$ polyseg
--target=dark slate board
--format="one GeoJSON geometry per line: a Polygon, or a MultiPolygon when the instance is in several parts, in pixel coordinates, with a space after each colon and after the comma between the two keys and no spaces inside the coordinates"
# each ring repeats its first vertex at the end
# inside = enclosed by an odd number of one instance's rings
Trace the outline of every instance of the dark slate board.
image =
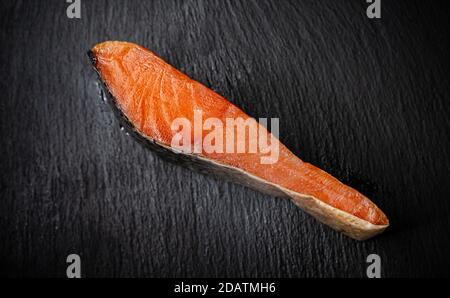
{"type": "Polygon", "coordinates": [[[382,19],[369,21],[365,12],[367,5],[365,0],[257,1],[82,1],[82,19],[66,18],[66,0],[46,1],[0,1],[1,44],[0,165],[0,275],[5,276],[65,276],[67,255],[74,252],[81,256],[83,277],[365,277],[367,254],[375,253],[381,256],[383,277],[448,276],[450,236],[449,165],[449,43],[448,8],[437,2],[382,1],[382,19]],[[369,196],[389,215],[392,227],[380,237],[364,242],[356,242],[319,224],[288,201],[270,197],[236,185],[205,176],[163,161],[121,132],[110,108],[101,101],[97,83],[85,52],[98,42],[111,39],[136,42],[151,49],[179,69],[217,91],[255,117],[280,117],[281,141],[303,159],[324,169],[369,196]]]}

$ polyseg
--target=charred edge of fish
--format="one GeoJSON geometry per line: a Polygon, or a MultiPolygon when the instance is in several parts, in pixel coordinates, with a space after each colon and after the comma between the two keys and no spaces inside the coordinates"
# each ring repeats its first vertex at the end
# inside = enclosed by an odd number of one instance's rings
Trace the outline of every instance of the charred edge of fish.
{"type": "Polygon", "coordinates": [[[96,59],[94,52],[93,54],[92,50],[89,50],[87,53],[88,56],[90,60],[93,65],[95,70],[96,70],[95,65],[96,67],[97,57],[96,59]]]}

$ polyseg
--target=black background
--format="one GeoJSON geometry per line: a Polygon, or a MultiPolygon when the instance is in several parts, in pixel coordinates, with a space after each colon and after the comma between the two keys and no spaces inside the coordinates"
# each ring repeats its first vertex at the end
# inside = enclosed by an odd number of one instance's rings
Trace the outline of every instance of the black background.
{"type": "Polygon", "coordinates": [[[2,276],[65,277],[66,256],[74,252],[81,256],[83,277],[365,277],[367,255],[373,253],[381,255],[383,277],[448,276],[450,235],[449,168],[449,50],[449,9],[437,1],[382,1],[382,18],[374,21],[366,17],[366,0],[288,1],[82,1],[82,19],[67,19],[65,0],[45,1],[0,1],[1,42],[0,169],[0,272],[2,276]],[[89,48],[103,40],[124,40],[138,43],[152,50],[174,66],[223,95],[254,117],[280,117],[280,139],[302,159],[321,167],[368,196],[388,214],[392,225],[384,234],[366,242],[354,241],[318,223],[288,201],[271,197],[167,163],[122,133],[109,107],[101,101],[97,81],[86,54],[89,48]]]}

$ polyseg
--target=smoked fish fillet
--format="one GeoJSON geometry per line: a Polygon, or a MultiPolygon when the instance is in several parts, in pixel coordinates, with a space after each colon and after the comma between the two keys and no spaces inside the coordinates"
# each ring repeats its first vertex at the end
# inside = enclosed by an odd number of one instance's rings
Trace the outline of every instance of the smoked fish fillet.
{"type": "MultiPolygon", "coordinates": [[[[364,240],[379,234],[389,226],[388,218],[373,202],[353,188],[345,185],[326,172],[298,158],[275,137],[274,142],[279,142],[279,158],[274,164],[264,164],[260,162],[262,153],[222,153],[201,151],[196,153],[179,152],[170,145],[175,133],[171,128],[171,124],[177,118],[182,117],[193,120],[195,110],[202,112],[205,119],[211,117],[217,118],[225,122],[227,118],[236,118],[251,119],[246,113],[212,90],[182,73],[145,48],[130,42],[108,41],[96,45],[88,54],[95,69],[115,110],[133,135],[152,149],[175,160],[207,172],[219,175],[244,185],[275,196],[289,198],[298,206],[321,222],[357,240],[364,240]]],[[[263,132],[269,139],[272,135],[263,128],[263,132]]],[[[193,137],[192,143],[200,141],[193,137]]]]}

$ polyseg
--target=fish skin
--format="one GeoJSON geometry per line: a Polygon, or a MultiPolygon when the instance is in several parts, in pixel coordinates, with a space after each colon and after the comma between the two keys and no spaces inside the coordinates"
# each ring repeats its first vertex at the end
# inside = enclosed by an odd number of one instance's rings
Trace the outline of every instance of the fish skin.
{"type": "MultiPolygon", "coordinates": [[[[355,239],[364,240],[382,232],[389,224],[387,217],[372,201],[354,189],[345,185],[324,171],[308,163],[304,162],[296,156],[279,141],[280,158],[276,164],[266,165],[259,163],[261,153],[243,154],[209,153],[203,151],[197,155],[177,154],[169,147],[174,133],[170,128],[170,124],[175,118],[184,117],[192,121],[194,108],[202,109],[204,119],[212,116],[220,119],[241,117],[245,119],[251,119],[243,111],[218,94],[172,67],[152,52],[138,45],[126,42],[108,41],[97,45],[88,53],[93,65],[105,87],[115,111],[136,138],[152,149],[173,160],[208,173],[212,173],[276,196],[287,196],[303,209],[321,221],[355,239]]],[[[271,134],[264,129],[264,133],[271,134]]]]}

